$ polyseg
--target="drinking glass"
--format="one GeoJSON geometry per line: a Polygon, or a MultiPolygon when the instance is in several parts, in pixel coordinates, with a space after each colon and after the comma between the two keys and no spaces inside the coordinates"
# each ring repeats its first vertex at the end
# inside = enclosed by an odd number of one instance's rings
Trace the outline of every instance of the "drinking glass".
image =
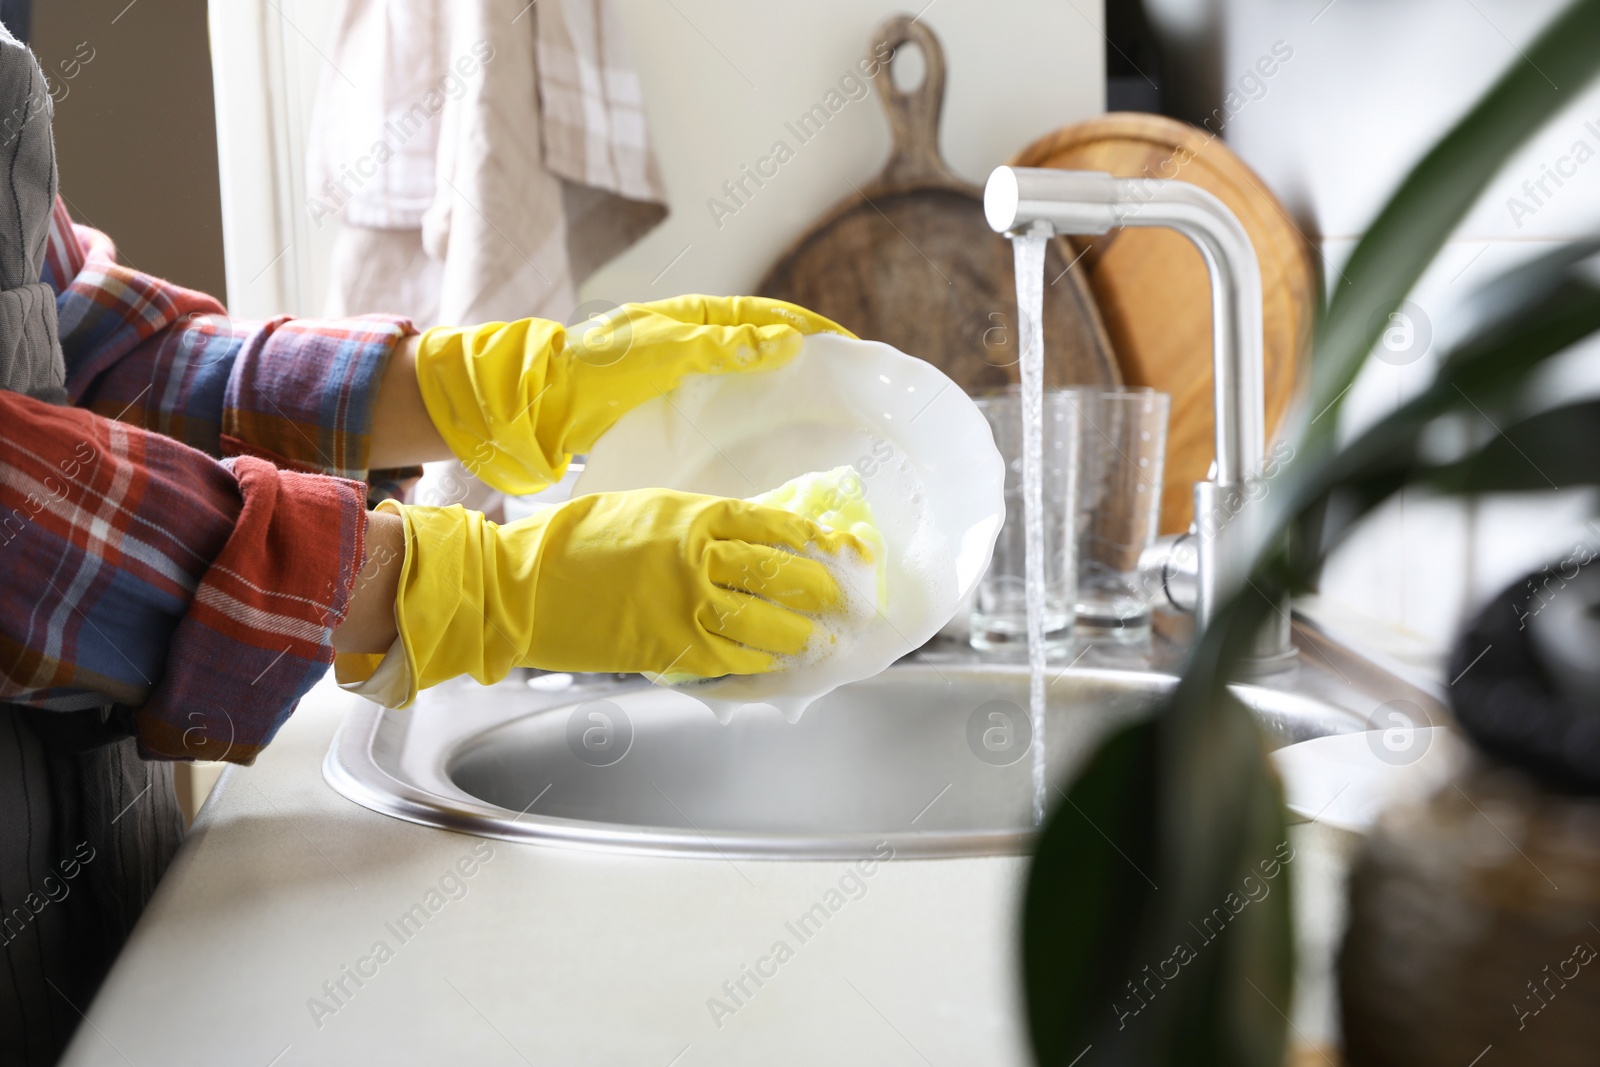
{"type": "MultiPolygon", "coordinates": [[[[989,569],[977,588],[971,616],[970,644],[981,651],[1026,654],[1027,638],[1024,503],[1022,477],[1022,410],[1020,390],[1013,389],[975,399],[987,419],[1006,465],[1005,493],[1006,518],[997,540],[989,569]]],[[[1072,634],[1076,580],[1076,538],[1074,526],[1078,472],[1078,412],[1067,390],[1049,390],[1043,396],[1043,451],[1042,480],[1045,600],[1044,634],[1047,653],[1064,650],[1072,634]]]]}
{"type": "Polygon", "coordinates": [[[1149,633],[1151,607],[1138,588],[1137,571],[1140,554],[1157,535],[1171,397],[1144,386],[1109,390],[1084,388],[1071,390],[1071,403],[1078,415],[1079,490],[1077,528],[1078,579],[1075,614],[1078,632],[1086,637],[1137,640],[1149,633]]]}

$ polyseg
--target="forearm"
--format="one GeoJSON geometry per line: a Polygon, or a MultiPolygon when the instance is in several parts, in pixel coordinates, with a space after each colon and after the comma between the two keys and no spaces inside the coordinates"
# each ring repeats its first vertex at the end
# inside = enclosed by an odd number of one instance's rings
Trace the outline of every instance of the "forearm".
{"type": "Polygon", "coordinates": [[[372,469],[400,468],[431,461],[451,458],[451,452],[431,420],[423,401],[416,374],[416,359],[420,337],[413,334],[397,344],[385,368],[373,406],[369,464],[372,469]]]}
{"type": "Polygon", "coordinates": [[[11,653],[0,667],[0,699],[60,710],[109,704],[143,705],[164,671],[166,650],[212,559],[220,553],[239,518],[241,502],[235,479],[217,463],[177,444],[117,425],[80,410],[37,403],[8,391],[0,394],[0,529],[0,638],[11,653]]]}
{"type": "Polygon", "coordinates": [[[332,644],[337,653],[379,654],[389,650],[396,638],[395,603],[405,550],[404,524],[400,516],[386,511],[368,513],[365,539],[366,557],[352,589],[348,611],[343,622],[332,632],[332,644]]]}
{"type": "Polygon", "coordinates": [[[364,481],[372,471],[446,456],[420,409],[414,370],[415,340],[405,319],[374,316],[337,320],[235,321],[215,300],[116,263],[113,243],[93,230],[74,229],[64,210],[57,210],[46,275],[58,294],[60,337],[68,373],[68,391],[74,403],[176,439],[213,456],[245,454],[264,457],[279,465],[364,481]],[[374,437],[382,438],[376,457],[407,456],[395,463],[372,461],[374,437]]]}
{"type": "MultiPolygon", "coordinates": [[[[361,484],[286,470],[247,456],[225,466],[177,442],[72,408],[52,406],[0,391],[0,566],[0,641],[18,653],[0,667],[0,699],[58,711],[118,704],[132,709],[141,752],[148,758],[195,758],[250,762],[333,659],[331,632],[343,626],[360,570],[366,517],[361,484]]],[[[360,618],[372,643],[384,638],[378,580],[360,618]]],[[[396,551],[391,531],[381,521],[372,533],[388,554],[396,551]]]]}

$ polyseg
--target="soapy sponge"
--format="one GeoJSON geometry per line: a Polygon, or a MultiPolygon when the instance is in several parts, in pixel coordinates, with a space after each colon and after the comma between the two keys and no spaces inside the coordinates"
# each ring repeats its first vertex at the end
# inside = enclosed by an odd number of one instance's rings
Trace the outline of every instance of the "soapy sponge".
{"type": "MultiPolygon", "coordinates": [[[[887,602],[887,573],[885,543],[865,496],[865,486],[855,467],[848,465],[829,470],[804,474],[765,493],[747,498],[749,502],[788,511],[833,530],[848,532],[863,542],[871,553],[872,563],[857,559],[851,552],[848,559],[805,553],[832,571],[844,595],[843,602],[826,616],[816,619],[816,629],[806,650],[796,657],[779,657],[779,671],[802,665],[814,665],[830,657],[842,637],[849,642],[887,602]],[[875,604],[868,602],[869,568],[875,570],[875,604]]],[[[654,681],[671,686],[705,681],[701,676],[679,672],[649,676],[654,681]]]]}
{"type": "Polygon", "coordinates": [[[869,547],[876,567],[877,581],[877,605],[880,609],[885,605],[887,596],[887,570],[884,540],[865,496],[865,486],[860,475],[852,465],[844,465],[831,470],[807,473],[763,494],[748,498],[751,503],[783,509],[836,531],[849,532],[869,547]]]}

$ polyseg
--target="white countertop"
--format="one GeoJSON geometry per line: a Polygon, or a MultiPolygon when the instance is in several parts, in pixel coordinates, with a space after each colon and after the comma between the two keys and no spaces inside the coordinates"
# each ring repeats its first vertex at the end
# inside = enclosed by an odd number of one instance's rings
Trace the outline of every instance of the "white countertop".
{"type": "MultiPolygon", "coordinates": [[[[205,806],[62,1062],[70,1067],[123,1067],[468,1064],[622,1063],[661,1067],[713,1064],[1028,1064],[1015,962],[1017,907],[1025,865],[1021,857],[889,861],[875,867],[824,925],[802,941],[789,926],[848,875],[850,864],[643,857],[480,839],[402,822],[359,807],[324,784],[320,768],[339,718],[355,699],[325,682],[314,690],[254,767],[229,769],[205,806]],[[759,987],[748,977],[737,1001],[722,988],[759,964],[769,975],[759,987]],[[398,929],[400,917],[416,904],[434,908],[419,928],[398,929]],[[782,940],[793,956],[763,961],[782,940]],[[336,1001],[323,985],[344,981],[336,1001]],[[711,997],[732,1011],[714,1016],[711,997]],[[343,968],[364,971],[359,987],[343,968]]],[[[1302,856],[1295,890],[1304,952],[1295,1023],[1310,1040],[1323,1040],[1332,1025],[1326,967],[1340,921],[1345,834],[1303,825],[1291,831],[1302,856]]]]}
{"type": "Polygon", "coordinates": [[[835,862],[728,861],[634,856],[484,840],[405,823],[361,808],[325,785],[319,768],[341,714],[353,698],[325,683],[314,690],[254,767],[229,769],[213,793],[62,1061],[71,1067],[208,1065],[625,1063],[646,1065],[874,1063],[1027,1063],[1012,949],[1023,860],[1016,858],[884,862],[827,922],[803,943],[785,927],[836,887],[851,866],[835,862]],[[747,977],[740,1007],[723,990],[782,940],[794,951],[759,988],[747,977]],[[334,1012],[314,1019],[312,997],[335,1006],[322,987],[365,958],[368,974],[334,1012]],[[428,893],[473,848],[493,851],[471,874],[429,902],[428,893]],[[389,926],[417,902],[438,908],[404,943],[389,926]],[[714,996],[735,1011],[715,1021],[706,1001],[714,996]],[[386,963],[370,956],[380,939],[393,951],[386,963]]]}

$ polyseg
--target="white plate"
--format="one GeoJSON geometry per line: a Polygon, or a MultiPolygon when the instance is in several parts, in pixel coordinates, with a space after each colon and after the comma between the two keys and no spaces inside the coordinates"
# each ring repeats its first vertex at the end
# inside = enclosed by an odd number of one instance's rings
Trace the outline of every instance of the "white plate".
{"type": "Polygon", "coordinates": [[[741,498],[755,496],[805,473],[855,465],[888,550],[887,604],[858,640],[818,667],[697,684],[684,689],[719,712],[744,703],[768,703],[794,717],[809,703],[839,685],[875,675],[931,638],[948,621],[987,569],[1004,514],[1004,465],[985,419],[964,392],[935,367],[880,343],[822,335],[809,337],[794,360],[774,371],[691,377],[670,394],[644,403],[623,417],[592,449],[574,494],[656,487],[741,498]]]}
{"type": "Polygon", "coordinates": [[[1463,743],[1446,727],[1418,727],[1401,730],[1376,730],[1326,736],[1287,746],[1272,753],[1272,760],[1284,784],[1286,807],[1303,818],[1358,833],[1367,832],[1385,808],[1401,800],[1418,798],[1447,781],[1462,763],[1463,743]]]}

